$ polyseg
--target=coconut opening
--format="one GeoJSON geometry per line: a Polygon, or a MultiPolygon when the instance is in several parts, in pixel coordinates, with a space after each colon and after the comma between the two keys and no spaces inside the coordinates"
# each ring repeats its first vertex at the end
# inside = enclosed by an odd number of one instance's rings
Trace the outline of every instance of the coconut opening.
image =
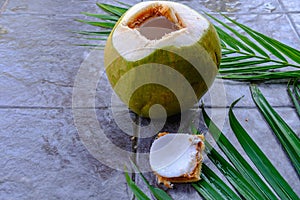
{"type": "Polygon", "coordinates": [[[174,32],[183,28],[185,28],[185,26],[180,18],[177,13],[175,13],[173,9],[165,5],[156,5],[149,7],[138,13],[134,16],[128,21],[127,26],[132,29],[136,29],[145,37],[150,40],[156,40],[160,39],[165,35],[174,32]]]}

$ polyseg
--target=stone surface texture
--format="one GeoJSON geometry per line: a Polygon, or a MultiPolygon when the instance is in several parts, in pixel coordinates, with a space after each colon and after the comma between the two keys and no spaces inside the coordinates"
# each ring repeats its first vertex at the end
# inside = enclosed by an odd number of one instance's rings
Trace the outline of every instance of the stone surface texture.
{"type": "MultiPolygon", "coordinates": [[[[74,19],[88,19],[79,12],[101,13],[96,2],[117,3],[112,1],[80,0],[63,1],[55,0],[0,0],[0,200],[59,199],[119,199],[135,199],[125,180],[124,165],[129,166],[129,159],[136,161],[150,183],[156,185],[155,177],[149,170],[148,155],[151,144],[159,131],[180,132],[190,132],[190,124],[196,124],[198,129],[208,134],[202,118],[201,110],[196,106],[181,115],[173,116],[165,122],[141,118],[129,111],[115,95],[103,70],[103,50],[98,50],[95,55],[91,49],[75,44],[93,43],[71,31],[90,30],[98,31],[97,29],[78,22],[74,19]]],[[[240,152],[245,155],[230,128],[227,116],[228,108],[233,101],[244,96],[234,111],[243,126],[266,154],[291,186],[300,196],[300,181],[278,142],[256,107],[251,97],[248,83],[244,83],[217,79],[210,90],[202,99],[207,111],[240,152]]],[[[221,12],[248,26],[295,48],[300,50],[300,0],[247,0],[243,1],[233,0],[186,0],[181,2],[199,11],[205,11],[217,16],[221,12]]],[[[286,85],[282,83],[271,84],[263,83],[258,85],[269,102],[299,136],[300,132],[299,118],[286,91],[286,85]]],[[[173,189],[166,191],[175,199],[202,199],[190,184],[176,184],[173,189]]],[[[150,193],[138,174],[129,174],[150,197],[150,193]]],[[[134,4],[139,0],[121,0],[125,3],[134,4]]],[[[214,168],[206,157],[203,162],[214,168]]]]}

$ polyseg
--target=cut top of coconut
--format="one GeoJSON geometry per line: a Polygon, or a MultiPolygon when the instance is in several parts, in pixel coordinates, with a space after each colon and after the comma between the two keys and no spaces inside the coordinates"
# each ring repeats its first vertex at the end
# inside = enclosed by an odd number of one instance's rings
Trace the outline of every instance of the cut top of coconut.
{"type": "Polygon", "coordinates": [[[181,47],[186,46],[190,46],[199,41],[204,32],[208,29],[210,24],[208,20],[194,10],[180,3],[164,1],[150,1],[138,3],[127,11],[115,29],[112,36],[112,44],[122,57],[129,61],[134,61],[139,60],[147,56],[157,49],[169,46],[181,47]]]}
{"type": "Polygon", "coordinates": [[[199,166],[199,161],[201,154],[201,149],[199,149],[199,144],[203,142],[199,136],[195,135],[184,134],[178,133],[174,134],[170,133],[160,137],[154,141],[151,147],[150,152],[150,165],[153,171],[158,175],[167,178],[172,178],[177,177],[188,176],[194,172],[197,166],[199,166]]]}

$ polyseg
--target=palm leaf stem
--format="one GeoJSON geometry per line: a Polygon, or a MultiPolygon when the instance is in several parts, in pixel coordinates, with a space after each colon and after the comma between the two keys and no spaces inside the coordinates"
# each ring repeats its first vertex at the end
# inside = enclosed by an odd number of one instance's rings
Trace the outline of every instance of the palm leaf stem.
{"type": "MultiPolygon", "coordinates": [[[[262,60],[266,62],[271,62],[283,65],[283,67],[289,67],[287,66],[291,67],[300,68],[300,66],[298,65],[283,61],[277,60],[276,60],[269,58],[264,57],[254,54],[249,54],[249,53],[238,50],[236,50],[226,47],[225,46],[222,50],[228,51],[228,52],[240,54],[248,57],[249,55],[249,58],[262,60]]],[[[228,57],[224,57],[225,59],[228,57]]]]}

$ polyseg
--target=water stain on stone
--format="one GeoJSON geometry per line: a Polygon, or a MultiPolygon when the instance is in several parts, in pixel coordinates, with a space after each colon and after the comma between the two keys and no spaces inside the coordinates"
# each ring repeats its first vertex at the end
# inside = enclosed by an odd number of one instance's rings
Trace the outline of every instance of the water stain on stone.
{"type": "Polygon", "coordinates": [[[16,7],[9,9],[14,12],[21,11],[27,11],[28,9],[28,5],[19,5],[21,6],[16,6],[16,7]]]}
{"type": "Polygon", "coordinates": [[[48,137],[44,136],[43,135],[43,139],[45,143],[42,147],[43,150],[45,150],[45,152],[49,155],[55,156],[59,155],[57,147],[50,144],[48,137]]]}
{"type": "Polygon", "coordinates": [[[215,0],[200,0],[200,3],[206,7],[207,8],[214,11],[221,12],[236,12],[240,11],[240,8],[237,8],[242,4],[237,0],[221,0],[223,1],[215,0]]]}
{"type": "Polygon", "coordinates": [[[264,10],[265,10],[271,13],[272,12],[276,10],[276,6],[274,5],[270,2],[266,3],[264,5],[264,10]]]}
{"type": "Polygon", "coordinates": [[[2,26],[0,24],[0,35],[3,35],[8,33],[8,30],[2,26]]]}

